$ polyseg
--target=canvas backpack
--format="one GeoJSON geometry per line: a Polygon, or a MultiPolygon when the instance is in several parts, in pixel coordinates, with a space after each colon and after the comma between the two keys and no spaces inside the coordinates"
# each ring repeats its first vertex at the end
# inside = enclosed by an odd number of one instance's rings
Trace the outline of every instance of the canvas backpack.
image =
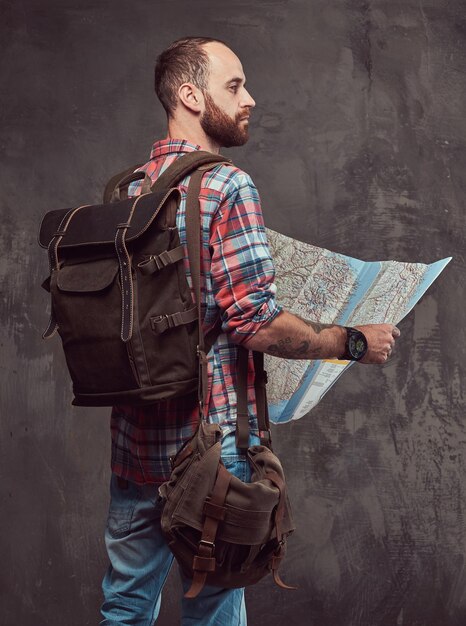
{"type": "Polygon", "coordinates": [[[224,588],[244,587],[255,583],[271,572],[276,585],[286,589],[294,589],[281,581],[278,569],[285,555],[287,537],[293,532],[294,528],[282,465],[272,450],[265,392],[266,375],[263,369],[263,354],[254,352],[255,390],[259,431],[261,435],[261,445],[248,447],[249,433],[247,402],[247,385],[248,351],[241,347],[238,352],[236,445],[245,452],[251,471],[251,481],[246,483],[230,473],[223,464],[221,458],[221,428],[216,424],[209,424],[202,415],[197,433],[178,453],[172,461],[173,470],[169,480],[160,487],[159,492],[165,501],[161,519],[161,528],[169,546],[185,576],[193,581],[184,597],[195,598],[206,584],[224,588]]]}
{"type": "Polygon", "coordinates": [[[200,226],[199,195],[202,177],[206,171],[223,162],[232,163],[222,156],[203,151],[195,151],[178,158],[152,185],[148,176],[141,172],[115,176],[106,187],[103,204],[52,211],[46,214],[40,227],[39,244],[49,252],[50,275],[43,285],[51,293],[51,317],[43,338],[51,337],[58,329],[73,384],[74,406],[111,406],[117,404],[147,404],[199,391],[199,400],[205,398],[207,382],[207,353],[218,329],[205,339],[202,331],[200,291],[200,226]],[[176,184],[192,171],[186,205],[186,231],[189,261],[196,303],[192,299],[183,264],[184,253],[176,226],[176,211],[181,195],[176,184]],[[141,196],[123,198],[125,188],[131,181],[143,179],[141,196]]]}

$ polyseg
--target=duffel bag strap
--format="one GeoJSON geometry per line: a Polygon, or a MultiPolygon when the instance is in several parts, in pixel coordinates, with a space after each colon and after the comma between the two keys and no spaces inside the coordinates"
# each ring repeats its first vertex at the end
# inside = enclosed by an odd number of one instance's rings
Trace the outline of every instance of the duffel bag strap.
{"type": "Polygon", "coordinates": [[[199,200],[202,178],[204,174],[204,170],[196,170],[192,175],[190,180],[186,202],[186,233],[188,252],[189,264],[195,299],[198,312],[198,339],[197,354],[199,361],[199,379],[198,398],[201,414],[203,415],[205,401],[207,397],[208,387],[207,356],[206,357],[204,335],[202,325],[201,302],[201,289],[200,285],[201,275],[201,247],[200,243],[201,233],[201,228],[199,200]]]}
{"type": "MultiPolygon", "coordinates": [[[[248,369],[250,351],[241,346],[238,348],[237,371],[237,410],[236,433],[236,447],[242,450],[246,450],[249,446],[249,423],[247,393],[248,369]]],[[[254,371],[254,385],[256,401],[256,407],[258,427],[260,434],[260,440],[261,444],[271,449],[272,447],[266,390],[267,376],[263,366],[264,360],[263,353],[259,352],[253,351],[254,371]]]]}
{"type": "Polygon", "coordinates": [[[267,373],[264,369],[264,353],[253,350],[254,374],[254,382],[256,401],[258,426],[260,433],[261,444],[272,449],[272,445],[271,436],[269,416],[266,387],[268,380],[267,373]]]}
{"type": "Polygon", "coordinates": [[[193,580],[190,588],[185,594],[185,598],[195,598],[200,592],[204,586],[207,576],[209,572],[215,572],[216,566],[216,562],[214,554],[215,550],[215,541],[219,524],[225,517],[226,509],[224,505],[232,476],[223,465],[219,465],[215,484],[210,497],[205,500],[203,509],[204,517],[201,539],[198,545],[198,552],[193,559],[193,580]]]}
{"type": "MultiPolygon", "coordinates": [[[[211,160],[216,156],[209,153],[204,154],[210,157],[210,161],[194,171],[190,179],[186,202],[186,234],[189,264],[194,293],[198,314],[198,326],[199,330],[197,352],[199,363],[199,379],[198,398],[201,418],[204,414],[204,409],[208,394],[208,362],[206,352],[206,344],[202,326],[201,297],[201,224],[199,198],[203,175],[210,169],[218,165],[225,160],[211,160]]],[[[195,151],[180,158],[168,169],[175,167],[179,162],[184,161],[183,170],[178,169],[176,175],[180,177],[180,171],[184,172],[186,168],[199,160],[199,152],[195,151]],[[193,158],[197,156],[197,161],[193,158]]],[[[159,180],[168,172],[168,170],[156,181],[157,185],[159,180]]]]}
{"type": "Polygon", "coordinates": [[[244,451],[249,447],[249,424],[247,391],[249,351],[240,345],[238,348],[237,363],[237,406],[236,429],[235,435],[236,439],[236,447],[244,451]]]}

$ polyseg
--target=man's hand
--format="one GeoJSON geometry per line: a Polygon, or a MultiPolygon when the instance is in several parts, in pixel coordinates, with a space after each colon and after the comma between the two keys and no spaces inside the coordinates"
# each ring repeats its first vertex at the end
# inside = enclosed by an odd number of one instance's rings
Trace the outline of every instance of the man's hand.
{"type": "Polygon", "coordinates": [[[358,362],[368,364],[382,364],[386,362],[391,355],[395,344],[395,340],[400,336],[400,330],[392,324],[369,324],[355,327],[365,335],[368,345],[368,349],[365,356],[358,362]]]}

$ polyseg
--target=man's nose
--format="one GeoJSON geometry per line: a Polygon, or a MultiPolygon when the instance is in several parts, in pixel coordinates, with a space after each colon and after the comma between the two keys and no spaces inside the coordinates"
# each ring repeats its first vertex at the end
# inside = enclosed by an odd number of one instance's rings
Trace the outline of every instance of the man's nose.
{"type": "Polygon", "coordinates": [[[252,97],[246,89],[244,89],[244,95],[242,103],[241,101],[241,106],[246,107],[252,108],[256,106],[256,103],[252,97]]]}

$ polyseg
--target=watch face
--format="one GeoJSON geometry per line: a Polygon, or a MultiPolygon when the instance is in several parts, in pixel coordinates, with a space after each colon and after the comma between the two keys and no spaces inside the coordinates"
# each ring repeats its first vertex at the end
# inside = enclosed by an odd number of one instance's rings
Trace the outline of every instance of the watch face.
{"type": "Polygon", "coordinates": [[[366,342],[361,333],[355,333],[349,337],[348,344],[348,349],[350,353],[354,359],[358,359],[362,357],[365,353],[367,348],[366,342]]]}

